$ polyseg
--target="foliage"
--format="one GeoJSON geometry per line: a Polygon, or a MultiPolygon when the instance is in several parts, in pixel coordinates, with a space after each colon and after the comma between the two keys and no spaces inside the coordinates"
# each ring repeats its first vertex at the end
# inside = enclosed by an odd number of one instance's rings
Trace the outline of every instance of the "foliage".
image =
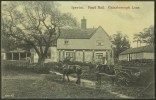
{"type": "Polygon", "coordinates": [[[126,61],[121,61],[117,63],[119,64],[126,67],[147,67],[147,68],[155,66],[154,65],[154,61],[153,61],[149,59],[136,59],[138,60],[126,61]]]}
{"type": "Polygon", "coordinates": [[[138,42],[143,43],[145,43],[149,45],[150,44],[154,44],[154,27],[152,26],[149,27],[144,29],[143,32],[140,32],[136,34],[134,34],[134,38],[133,38],[135,43],[136,41],[138,45],[138,42]]]}
{"type": "Polygon", "coordinates": [[[140,80],[138,81],[138,85],[142,85],[147,86],[150,82],[154,81],[154,72],[153,68],[150,68],[141,73],[140,80]]]}
{"type": "Polygon", "coordinates": [[[58,10],[57,5],[56,3],[47,1],[29,1],[27,2],[23,1],[11,2],[12,1],[2,4],[2,15],[3,13],[2,20],[2,32],[3,36],[10,37],[14,39],[15,41],[15,43],[19,43],[22,45],[28,45],[32,47],[37,53],[39,57],[39,63],[43,64],[47,55],[47,54],[49,47],[53,45],[57,40],[61,33],[61,28],[67,26],[73,26],[73,27],[77,25],[77,22],[75,18],[69,13],[62,13],[58,10]]]}
{"type": "Polygon", "coordinates": [[[124,51],[129,48],[130,48],[130,44],[127,36],[123,34],[120,32],[116,33],[118,34],[114,34],[112,38],[113,38],[112,41],[113,44],[115,45],[114,50],[114,54],[115,58],[118,58],[120,53],[124,51]]]}
{"type": "Polygon", "coordinates": [[[24,72],[22,71],[26,72],[30,72],[44,74],[48,74],[50,70],[51,69],[47,66],[41,67],[43,66],[39,66],[36,64],[29,64],[25,62],[17,62],[13,61],[15,62],[6,62],[2,64],[3,68],[1,69],[5,70],[9,70],[20,71],[24,72]]]}

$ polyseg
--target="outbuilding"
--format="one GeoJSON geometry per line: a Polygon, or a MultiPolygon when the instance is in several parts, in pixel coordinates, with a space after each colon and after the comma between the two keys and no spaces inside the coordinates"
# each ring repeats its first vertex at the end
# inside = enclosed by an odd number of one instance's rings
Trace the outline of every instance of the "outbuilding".
{"type": "Polygon", "coordinates": [[[126,50],[121,53],[120,52],[119,59],[121,61],[126,61],[139,60],[140,58],[140,60],[144,59],[149,60],[154,60],[154,45],[146,45],[148,46],[144,46],[135,48],[131,48],[126,50]]]}

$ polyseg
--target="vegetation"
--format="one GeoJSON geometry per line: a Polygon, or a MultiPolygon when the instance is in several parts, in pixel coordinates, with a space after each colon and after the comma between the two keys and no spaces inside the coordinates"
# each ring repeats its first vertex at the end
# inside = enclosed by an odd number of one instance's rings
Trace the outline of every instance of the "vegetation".
{"type": "Polygon", "coordinates": [[[9,72],[7,76],[3,76],[2,87],[2,98],[6,98],[15,99],[20,98],[18,99],[30,98],[43,99],[47,98],[52,99],[60,98],[58,99],[67,98],[74,98],[72,99],[79,98],[115,98],[119,98],[112,94],[111,94],[106,90],[95,89],[79,86],[72,82],[68,83],[62,83],[62,77],[57,75],[50,75],[50,74],[45,76],[43,75],[37,75],[33,73],[30,73],[28,72],[24,74],[19,71],[9,72]]]}
{"type": "MultiPolygon", "coordinates": [[[[3,13],[2,20],[2,35],[8,38],[10,42],[13,38],[15,44],[25,45],[29,46],[35,50],[39,57],[38,63],[41,65],[43,65],[46,57],[47,55],[48,50],[50,46],[55,44],[57,40],[61,33],[61,28],[67,26],[73,26],[71,27],[77,26],[77,22],[76,20],[71,14],[67,13],[62,13],[57,9],[58,4],[54,4],[54,2],[41,1],[32,1],[28,2],[22,1],[11,2],[12,1],[5,3],[2,4],[2,15],[3,13]]],[[[1,41],[4,42],[6,41],[1,41]]]]}
{"type": "Polygon", "coordinates": [[[113,35],[112,38],[112,43],[113,43],[115,47],[114,48],[114,57],[117,58],[119,57],[119,54],[129,48],[130,48],[130,44],[127,36],[121,33],[122,32],[117,32],[119,33],[113,35]]]}
{"type": "Polygon", "coordinates": [[[150,27],[144,29],[143,32],[140,32],[136,34],[134,34],[134,42],[137,42],[137,47],[138,45],[139,41],[141,46],[141,43],[145,43],[149,45],[150,44],[154,44],[154,26],[151,25],[150,27]]]}
{"type": "Polygon", "coordinates": [[[29,64],[28,62],[22,61],[18,62],[20,61],[14,62],[16,61],[12,62],[4,61],[2,63],[3,68],[2,66],[3,71],[7,70],[12,71],[10,70],[15,71],[19,71],[24,72],[22,71],[26,72],[30,72],[44,74],[48,74],[50,70],[50,68],[48,66],[42,67],[37,64],[29,64]]]}
{"type": "MultiPolygon", "coordinates": [[[[67,83],[68,82],[62,83],[62,76],[57,75],[53,73],[46,74],[42,75],[42,73],[43,73],[47,73],[45,68],[45,72],[44,71],[43,67],[37,72],[37,68],[41,68],[40,67],[30,66],[19,66],[15,65],[15,66],[11,65],[10,67],[2,65],[2,77],[4,78],[2,82],[2,89],[3,89],[2,93],[2,97],[4,97],[6,93],[7,94],[14,94],[14,98],[28,98],[26,97],[35,98],[89,98],[87,97],[96,98],[119,98],[107,92],[108,88],[109,90],[130,96],[138,98],[152,98],[154,94],[153,93],[153,85],[150,85],[154,78],[154,75],[152,67],[153,66],[151,62],[151,67],[142,65],[139,67],[141,71],[141,76],[139,81],[133,85],[127,87],[123,87],[115,85],[112,84],[110,79],[107,77],[102,77],[102,86],[106,89],[93,89],[84,87],[77,85],[74,83],[75,81],[67,83]],[[38,78],[43,78],[39,81],[38,78]],[[31,77],[30,80],[26,78],[31,77]],[[9,78],[10,79],[5,79],[5,77],[9,78]],[[34,68],[35,70],[31,69],[34,68]],[[37,92],[33,92],[36,91],[37,89],[37,92]],[[41,74],[35,74],[39,73],[41,74]],[[19,76],[21,77],[16,77],[19,76]]],[[[92,80],[94,83],[96,80],[95,70],[93,66],[93,70],[89,71],[89,66],[82,66],[83,72],[82,76],[80,77],[83,79],[92,80]]],[[[48,73],[50,69],[52,72],[55,65],[59,65],[59,63],[48,63],[44,65],[46,66],[44,67],[49,68],[48,73]]],[[[129,67],[136,64],[137,63],[131,62],[129,67]]],[[[122,63],[118,63],[121,65],[119,66],[125,66],[123,61],[122,63]]],[[[76,77],[74,74],[71,76],[76,77]]],[[[83,63],[78,62],[82,65],[83,63]]]]}

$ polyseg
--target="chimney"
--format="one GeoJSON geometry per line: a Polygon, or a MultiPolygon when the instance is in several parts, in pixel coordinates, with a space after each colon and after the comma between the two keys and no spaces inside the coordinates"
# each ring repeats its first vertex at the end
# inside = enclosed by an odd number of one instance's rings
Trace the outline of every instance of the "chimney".
{"type": "Polygon", "coordinates": [[[86,29],[86,18],[85,20],[84,15],[82,20],[81,18],[81,29],[86,29]]]}

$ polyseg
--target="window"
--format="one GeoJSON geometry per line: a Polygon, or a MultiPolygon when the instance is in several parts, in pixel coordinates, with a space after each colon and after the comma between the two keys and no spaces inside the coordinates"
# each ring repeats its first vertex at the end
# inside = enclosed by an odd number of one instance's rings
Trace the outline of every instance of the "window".
{"type": "Polygon", "coordinates": [[[74,58],[74,52],[66,52],[66,58],[74,58]]]}
{"type": "Polygon", "coordinates": [[[96,58],[98,59],[102,59],[103,57],[103,53],[96,53],[96,58]]]}
{"type": "Polygon", "coordinates": [[[98,40],[96,43],[97,43],[97,46],[102,46],[103,45],[103,41],[98,40]]]}
{"type": "Polygon", "coordinates": [[[65,45],[69,43],[68,39],[67,41],[66,39],[64,42],[65,45]]]}

